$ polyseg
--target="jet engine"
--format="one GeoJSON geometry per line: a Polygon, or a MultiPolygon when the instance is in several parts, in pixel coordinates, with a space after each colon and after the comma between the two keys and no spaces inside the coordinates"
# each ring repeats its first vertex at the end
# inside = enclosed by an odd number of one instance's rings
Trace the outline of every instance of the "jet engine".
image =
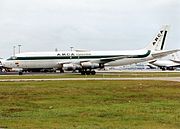
{"type": "Polygon", "coordinates": [[[104,66],[105,65],[96,63],[86,62],[82,62],[81,64],[82,68],[86,69],[90,69],[103,68],[104,66]]]}
{"type": "Polygon", "coordinates": [[[63,69],[67,71],[70,71],[77,70],[81,69],[81,66],[76,64],[63,64],[63,69]]]}

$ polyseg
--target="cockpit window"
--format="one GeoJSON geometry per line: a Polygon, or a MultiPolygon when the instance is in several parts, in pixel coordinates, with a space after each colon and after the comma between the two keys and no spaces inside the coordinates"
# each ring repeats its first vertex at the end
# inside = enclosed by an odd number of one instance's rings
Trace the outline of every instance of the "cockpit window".
{"type": "Polygon", "coordinates": [[[8,60],[16,60],[18,58],[15,56],[13,56],[7,59],[8,60]]]}

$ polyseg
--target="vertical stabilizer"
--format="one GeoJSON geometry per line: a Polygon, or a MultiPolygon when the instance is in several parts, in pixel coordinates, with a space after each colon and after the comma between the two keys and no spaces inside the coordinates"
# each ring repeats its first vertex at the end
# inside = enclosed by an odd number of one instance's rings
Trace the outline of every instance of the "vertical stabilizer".
{"type": "Polygon", "coordinates": [[[166,25],[161,28],[163,29],[160,29],[160,30],[156,36],[146,48],[146,49],[151,50],[160,51],[158,50],[163,50],[164,48],[166,38],[168,30],[169,30],[169,25],[166,25]]]}

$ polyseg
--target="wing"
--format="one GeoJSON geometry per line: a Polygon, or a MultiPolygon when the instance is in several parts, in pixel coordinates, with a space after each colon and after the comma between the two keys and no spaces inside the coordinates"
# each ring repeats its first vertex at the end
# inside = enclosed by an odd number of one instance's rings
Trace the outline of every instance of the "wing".
{"type": "Polygon", "coordinates": [[[126,58],[143,58],[148,56],[152,53],[151,52],[149,49],[145,54],[139,55],[122,55],[114,57],[106,58],[101,58],[99,62],[99,63],[106,64],[104,63],[109,63],[109,62],[118,60],[126,58]]]}
{"type": "Polygon", "coordinates": [[[81,60],[78,62],[79,61],[75,62],[77,63],[69,61],[67,62],[68,61],[62,62],[58,62],[58,66],[59,64],[60,66],[64,64],[68,64],[70,63],[76,64],[80,64],[84,62],[88,62],[95,63],[103,64],[118,60],[128,58],[144,58],[150,55],[150,54],[155,58],[159,58],[175,53],[179,51],[180,51],[180,49],[175,49],[177,50],[162,51],[155,51],[155,52],[151,54],[151,51],[149,50],[145,53],[144,54],[136,55],[118,55],[110,57],[104,58],[93,59],[91,60],[92,59],[87,59],[81,60]]]}
{"type": "Polygon", "coordinates": [[[180,49],[178,49],[174,50],[165,51],[161,52],[163,51],[158,52],[158,51],[152,54],[153,57],[155,58],[159,58],[164,57],[177,52],[180,51],[180,49]]]}
{"type": "Polygon", "coordinates": [[[87,59],[88,60],[82,60],[78,62],[74,63],[76,62],[58,62],[59,67],[60,66],[63,66],[65,64],[70,64],[71,63],[76,64],[80,64],[86,62],[96,63],[100,64],[104,64],[109,62],[118,60],[126,58],[133,58],[136,56],[134,55],[120,55],[122,56],[117,56],[113,57],[103,58],[91,60],[87,59]]]}
{"type": "Polygon", "coordinates": [[[123,55],[121,56],[114,57],[108,58],[101,58],[99,61],[99,63],[106,64],[104,63],[109,63],[109,62],[118,60],[126,58],[133,58],[134,56],[127,55],[123,55]]]}
{"type": "Polygon", "coordinates": [[[57,63],[61,65],[66,64],[72,63],[75,64],[80,64],[84,62],[88,62],[95,63],[103,64],[118,60],[128,58],[143,58],[148,56],[152,53],[151,52],[149,49],[147,52],[143,54],[131,55],[116,55],[111,57],[103,58],[94,59],[90,60],[92,59],[88,59],[80,60],[80,61],[75,63],[73,62],[59,62],[57,63]]]}
{"type": "Polygon", "coordinates": [[[126,58],[134,58],[137,56],[133,55],[120,55],[122,56],[117,56],[113,57],[103,58],[92,60],[84,60],[79,62],[79,64],[86,62],[96,63],[101,64],[103,64],[118,60],[126,58]]]}

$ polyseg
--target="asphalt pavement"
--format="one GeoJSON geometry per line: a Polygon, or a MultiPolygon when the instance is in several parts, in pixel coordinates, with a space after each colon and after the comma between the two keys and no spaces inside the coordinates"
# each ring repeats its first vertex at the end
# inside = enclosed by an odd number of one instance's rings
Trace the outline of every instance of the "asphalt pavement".
{"type": "Polygon", "coordinates": [[[34,81],[62,81],[77,80],[98,80],[96,81],[101,80],[158,80],[169,81],[173,81],[180,82],[180,77],[146,77],[144,78],[59,78],[43,79],[1,79],[0,82],[19,82],[34,81]]]}

